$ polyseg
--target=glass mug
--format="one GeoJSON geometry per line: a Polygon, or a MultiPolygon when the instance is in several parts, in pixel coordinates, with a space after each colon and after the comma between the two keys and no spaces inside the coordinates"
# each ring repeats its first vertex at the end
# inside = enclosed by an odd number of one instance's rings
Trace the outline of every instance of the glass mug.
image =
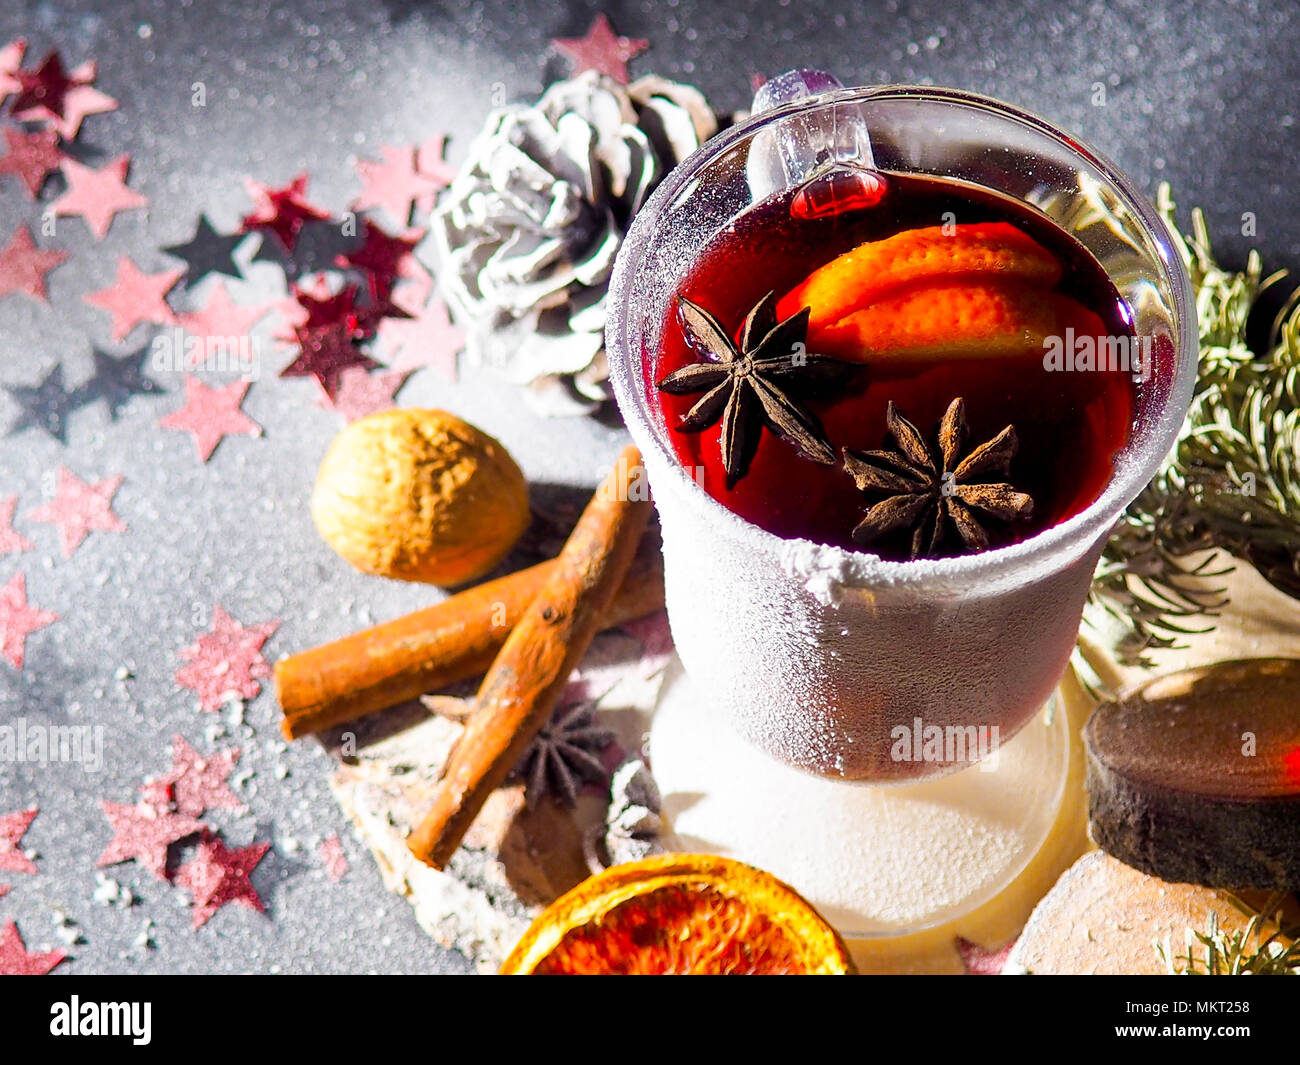
{"type": "Polygon", "coordinates": [[[1138,190],[1103,156],[1033,115],[992,99],[956,90],[906,86],[849,88],[818,71],[785,74],[760,90],[752,117],[710,140],[665,178],[635,218],[617,259],[608,304],[606,344],[615,399],[642,457],[662,523],[667,608],[674,641],[696,697],[722,713],[742,736],[786,764],[827,777],[864,782],[913,781],[969,766],[975,751],[951,760],[894,759],[894,738],[920,724],[973,736],[1009,740],[1049,699],[1069,660],[1096,562],[1118,517],[1148,482],[1173,443],[1188,408],[1196,374],[1198,335],[1190,282],[1160,218],[1138,190]],[[1020,543],[971,555],[904,562],[772,534],[738,517],[707,493],[680,465],[644,365],[655,357],[677,286],[701,248],[751,205],[798,187],[792,203],[812,212],[870,197],[875,170],[955,178],[1020,200],[1039,210],[1093,254],[1128,305],[1136,332],[1173,360],[1172,371],[1151,378],[1140,393],[1133,425],[1106,487],[1086,509],[1020,543]]]}

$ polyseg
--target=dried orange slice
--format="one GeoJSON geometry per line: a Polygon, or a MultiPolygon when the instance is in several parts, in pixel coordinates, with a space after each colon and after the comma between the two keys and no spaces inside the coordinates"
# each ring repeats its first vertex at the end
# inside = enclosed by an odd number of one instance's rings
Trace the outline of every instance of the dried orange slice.
{"type": "Polygon", "coordinates": [[[845,975],[854,971],[845,943],[812,906],[786,884],[767,873],[734,860],[710,855],[666,854],[614,867],[589,879],[556,900],[534,922],[502,966],[503,975],[604,974],[653,975],[845,975]]]}

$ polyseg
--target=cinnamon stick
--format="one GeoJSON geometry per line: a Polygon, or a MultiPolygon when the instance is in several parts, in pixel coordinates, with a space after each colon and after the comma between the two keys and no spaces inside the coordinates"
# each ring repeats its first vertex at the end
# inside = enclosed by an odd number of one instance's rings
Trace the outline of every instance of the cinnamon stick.
{"type": "MultiPolygon", "coordinates": [[[[558,560],[550,560],[460,592],[439,603],[280,660],[274,667],[275,688],[283,714],[281,730],[291,740],[354,720],[485,673],[514,626],[555,569],[558,560]]],[[[664,601],[661,553],[654,549],[638,553],[600,626],[611,628],[662,609],[664,601]]]]}
{"type": "Polygon", "coordinates": [[[634,500],[634,479],[640,475],[642,460],[634,447],[628,447],[586,508],[536,598],[528,605],[492,664],[479,691],[474,712],[445,767],[429,813],[407,841],[412,854],[437,870],[445,867],[490,793],[501,784],[547,719],[574,668],[582,658],[625,575],[651,511],[649,500],[634,500]]]}

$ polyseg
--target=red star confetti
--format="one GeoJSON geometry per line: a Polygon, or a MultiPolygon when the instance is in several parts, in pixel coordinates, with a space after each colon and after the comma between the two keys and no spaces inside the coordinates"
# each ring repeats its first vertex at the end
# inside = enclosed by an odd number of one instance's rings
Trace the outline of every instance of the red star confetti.
{"type": "Polygon", "coordinates": [[[448,380],[456,380],[456,356],[465,346],[465,332],[451,322],[447,305],[439,298],[432,298],[415,317],[408,319],[386,318],[380,323],[379,336],[385,347],[385,357],[392,370],[412,370],[427,366],[436,366],[448,380]]]}
{"type": "Polygon", "coordinates": [[[254,698],[261,690],[260,678],[270,677],[272,670],[260,652],[265,642],[278,628],[279,620],[248,627],[240,626],[218,604],[214,609],[212,630],[200,636],[195,645],[180,652],[189,663],[175,674],[176,683],[199,694],[201,708],[209,712],[219,710],[229,693],[245,699],[254,698]]]}
{"type": "Polygon", "coordinates": [[[361,367],[351,367],[342,371],[339,376],[336,394],[332,398],[321,385],[322,395],[316,406],[342,414],[348,424],[370,414],[393,408],[395,394],[399,391],[409,375],[409,371],[391,371],[372,374],[361,367]]]}
{"type": "Polygon", "coordinates": [[[52,130],[29,132],[12,128],[4,128],[3,133],[7,148],[6,154],[0,158],[0,175],[8,174],[18,178],[32,200],[37,198],[49,174],[61,167],[64,157],[59,148],[59,135],[52,130]]]}
{"type": "Polygon", "coordinates": [[[30,976],[45,975],[66,958],[66,952],[60,949],[46,952],[30,952],[26,949],[15,921],[9,920],[0,931],[0,975],[25,975],[30,976]]]}
{"type": "Polygon", "coordinates": [[[13,293],[23,293],[35,299],[48,302],[46,275],[68,258],[68,253],[60,250],[39,248],[35,245],[28,226],[18,225],[8,246],[0,250],[0,297],[13,293]]]}
{"type": "Polygon", "coordinates": [[[328,279],[323,273],[316,275],[304,284],[299,283],[291,284],[289,297],[266,304],[268,311],[275,313],[279,319],[272,335],[278,342],[290,345],[296,345],[295,329],[306,326],[312,315],[304,301],[319,303],[330,300],[334,296],[328,279]]]}
{"type": "Polygon", "coordinates": [[[120,155],[97,171],[65,156],[60,168],[68,182],[68,189],[52,203],[50,208],[55,215],[81,215],[96,239],[103,239],[117,214],[123,211],[147,207],[149,200],[127,187],[125,183],[130,161],[128,155],[120,155]]]}
{"type": "Polygon", "coordinates": [[[0,898],[3,898],[11,889],[10,885],[4,884],[0,884],[0,898]]]}
{"type": "Polygon", "coordinates": [[[0,106],[4,103],[9,95],[21,91],[22,86],[17,76],[20,69],[26,48],[26,40],[19,37],[0,49],[0,106]]]}
{"type": "Polygon", "coordinates": [[[96,64],[87,62],[66,74],[58,52],[50,52],[38,68],[32,71],[18,70],[19,93],[13,104],[13,113],[19,120],[27,122],[48,121],[66,141],[76,138],[83,120],[90,115],[115,110],[118,105],[116,100],[92,87],[96,74],[96,64]]]}
{"type": "Polygon", "coordinates": [[[245,186],[255,205],[255,210],[243,219],[241,232],[248,232],[253,230],[268,231],[276,236],[287,251],[292,252],[298,236],[306,222],[329,219],[328,213],[308,202],[305,197],[309,176],[301,174],[284,187],[278,189],[247,179],[245,186]]]}
{"type": "Polygon", "coordinates": [[[186,396],[186,405],[161,419],[158,424],[164,428],[192,432],[199,459],[206,463],[224,436],[236,434],[259,437],[263,429],[239,409],[250,384],[246,381],[236,381],[221,387],[210,387],[193,375],[186,375],[184,383],[186,396]]]}
{"type": "Polygon", "coordinates": [[[364,240],[361,246],[336,258],[335,263],[341,268],[351,267],[365,273],[372,300],[378,304],[386,304],[399,277],[418,278],[426,273],[413,255],[413,250],[424,236],[423,229],[410,229],[400,235],[391,235],[369,220],[363,219],[364,240]]]}
{"type": "Polygon", "coordinates": [[[19,845],[22,837],[38,813],[38,807],[33,807],[26,810],[16,812],[0,817],[0,870],[12,872],[34,873],[38,871],[36,865],[24,854],[19,845]]]}
{"type": "Polygon", "coordinates": [[[631,39],[615,35],[606,14],[601,13],[595,19],[585,37],[569,39],[555,39],[550,43],[570,60],[573,74],[592,69],[625,85],[629,82],[626,62],[647,49],[649,41],[641,39],[631,39]]]}
{"type": "Polygon", "coordinates": [[[133,860],[137,861],[160,879],[167,879],[167,853],[170,845],[205,829],[204,825],[195,819],[145,803],[132,805],[101,800],[100,805],[115,835],[96,861],[99,868],[133,860]]]}
{"type": "Polygon", "coordinates": [[[990,950],[961,937],[956,937],[956,946],[967,973],[971,975],[1000,975],[1008,962],[1012,950],[1015,945],[1014,939],[998,950],[990,950]]]}
{"type": "Polygon", "coordinates": [[[400,225],[405,226],[409,223],[413,205],[417,202],[433,196],[441,186],[436,178],[421,173],[417,167],[418,149],[414,146],[381,146],[382,162],[364,159],[358,159],[356,166],[363,184],[363,190],[352,206],[359,210],[382,208],[400,225]]]}
{"type": "Polygon", "coordinates": [[[241,754],[238,748],[229,749],[204,758],[181,736],[177,734],[172,741],[172,767],[164,776],[148,781],[141,789],[141,800],[157,807],[175,806],[176,812],[184,816],[197,818],[210,809],[244,810],[244,805],[228,787],[227,780],[241,754]]]}
{"type": "Polygon", "coordinates": [[[55,498],[27,514],[28,520],[58,525],[64,557],[70,557],[85,539],[90,531],[127,532],[127,526],[111,509],[111,500],[125,479],[120,475],[107,478],[94,484],[85,483],[64,466],[59,468],[55,498]]]}
{"type": "Polygon", "coordinates": [[[17,501],[17,494],[0,499],[0,556],[22,552],[32,549],[35,545],[29,540],[14,530],[12,526],[12,519],[17,501]]]}
{"type": "Polygon", "coordinates": [[[338,836],[333,834],[321,841],[319,851],[326,873],[332,881],[338,881],[346,874],[349,868],[349,864],[338,836]]]}
{"type": "MultiPolygon", "coordinates": [[[[269,305],[240,305],[233,301],[224,282],[218,281],[212,286],[206,305],[201,309],[181,314],[178,318],[180,325],[192,336],[206,341],[213,338],[246,338],[255,324],[268,314],[271,309],[269,305]]],[[[213,353],[212,346],[205,343],[199,358],[191,358],[191,367],[204,365],[213,353]]]]}
{"type": "MultiPolygon", "coordinates": [[[[423,176],[431,180],[441,189],[451,184],[456,175],[456,169],[444,160],[445,142],[445,135],[435,135],[417,148],[416,169],[423,176]]],[[[434,197],[430,196],[420,206],[431,206],[434,197]]]]}
{"type": "Polygon", "coordinates": [[[58,619],[58,614],[30,606],[27,602],[24,573],[16,573],[0,591],[0,654],[16,669],[23,669],[26,637],[31,633],[49,625],[58,619]]]}
{"type": "Polygon", "coordinates": [[[116,342],[127,337],[138,324],[149,323],[168,325],[176,325],[176,318],[165,298],[184,274],[184,269],[170,270],[148,275],[140,271],[128,257],[121,256],[118,262],[117,273],[113,286],[84,296],[84,301],[109,312],[113,317],[112,338],[116,342]]]}
{"type": "Polygon", "coordinates": [[[354,345],[354,332],[343,326],[330,326],[316,329],[301,327],[294,330],[299,347],[299,355],[280,372],[282,377],[313,376],[331,401],[337,398],[341,373],[352,367],[370,369],[379,365],[354,345]]]}
{"type": "Polygon", "coordinates": [[[367,335],[364,311],[355,305],[358,288],[355,284],[346,285],[336,293],[331,293],[325,279],[319,276],[311,289],[294,286],[292,291],[295,300],[305,313],[294,322],[295,329],[337,329],[353,335],[367,335]]]}
{"type": "Polygon", "coordinates": [[[265,907],[248,877],[269,849],[269,843],[257,843],[233,850],[227,849],[219,838],[209,837],[201,841],[193,858],[178,870],[175,882],[192,893],[194,910],[193,925],[198,929],[225,904],[236,903],[264,913],[265,907]]]}

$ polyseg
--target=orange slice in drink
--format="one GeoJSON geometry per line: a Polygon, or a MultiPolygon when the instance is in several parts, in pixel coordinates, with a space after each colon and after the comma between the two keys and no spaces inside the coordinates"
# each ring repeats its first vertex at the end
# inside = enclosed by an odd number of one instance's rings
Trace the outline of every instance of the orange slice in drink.
{"type": "Polygon", "coordinates": [[[932,283],[950,285],[966,279],[1020,281],[1042,289],[1052,289],[1061,278],[1061,266],[1054,255],[1016,227],[1004,222],[927,227],[907,230],[881,240],[863,243],[814,271],[779,301],[777,312],[780,321],[809,306],[812,333],[908,287],[932,283]]]}
{"type": "Polygon", "coordinates": [[[755,975],[795,974],[845,975],[854,971],[845,943],[815,909],[791,888],[768,873],[729,859],[708,855],[668,854],[614,867],[587,880],[554,902],[537,918],[503,965],[502,974],[755,975]]]}
{"type": "Polygon", "coordinates": [[[891,360],[973,358],[1042,354],[1046,338],[1062,335],[1068,325],[1078,334],[1100,335],[1105,329],[1099,317],[1069,297],[1011,280],[970,280],[953,283],[933,283],[910,288],[853,312],[828,325],[808,331],[808,350],[848,361],[882,365],[891,360]]]}

